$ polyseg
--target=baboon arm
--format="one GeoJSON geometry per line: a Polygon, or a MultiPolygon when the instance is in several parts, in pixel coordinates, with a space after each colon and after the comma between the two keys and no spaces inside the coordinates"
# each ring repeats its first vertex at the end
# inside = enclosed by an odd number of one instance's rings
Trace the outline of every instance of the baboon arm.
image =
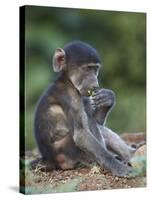
{"type": "Polygon", "coordinates": [[[94,101],[90,102],[90,99],[86,97],[84,97],[83,100],[85,108],[85,110],[88,116],[95,119],[98,124],[100,125],[104,125],[106,121],[107,117],[108,116],[111,109],[111,108],[101,106],[97,108],[96,108],[92,105],[95,105],[91,103],[94,101]]]}
{"type": "Polygon", "coordinates": [[[75,116],[74,117],[74,130],[73,139],[75,143],[80,149],[93,155],[97,162],[106,169],[112,172],[113,175],[122,176],[126,176],[124,175],[128,174],[130,169],[125,165],[116,159],[115,158],[107,149],[102,139],[103,138],[102,134],[96,125],[95,126],[96,128],[92,130],[90,130],[87,116],[85,112],[83,111],[75,116]],[[99,134],[100,136],[98,140],[96,136],[99,134]]]}
{"type": "Polygon", "coordinates": [[[86,152],[88,152],[94,156],[99,164],[104,167],[106,167],[104,168],[111,171],[114,170],[119,171],[120,166],[121,168],[121,163],[118,162],[105,148],[88,130],[80,130],[76,131],[75,132],[73,138],[76,145],[82,150],[86,152]]]}
{"type": "Polygon", "coordinates": [[[103,125],[105,125],[107,118],[110,112],[111,108],[99,107],[101,108],[96,108],[94,112],[93,111],[93,116],[96,120],[98,124],[103,125]]]}
{"type": "Polygon", "coordinates": [[[131,170],[131,168],[126,165],[125,165],[118,160],[114,158],[114,156],[108,151],[107,150],[89,131],[85,130],[80,130],[76,131],[75,132],[73,138],[75,143],[80,149],[93,155],[96,159],[97,163],[99,163],[99,165],[110,171],[111,171],[114,176],[119,176],[123,177],[127,175],[131,170]]]}
{"type": "Polygon", "coordinates": [[[106,89],[102,88],[104,89],[97,90],[94,95],[93,97],[92,95],[92,100],[94,103],[96,108],[95,109],[94,115],[97,121],[100,125],[104,125],[106,121],[108,115],[111,109],[112,109],[115,104],[115,94],[112,90],[106,89]]]}

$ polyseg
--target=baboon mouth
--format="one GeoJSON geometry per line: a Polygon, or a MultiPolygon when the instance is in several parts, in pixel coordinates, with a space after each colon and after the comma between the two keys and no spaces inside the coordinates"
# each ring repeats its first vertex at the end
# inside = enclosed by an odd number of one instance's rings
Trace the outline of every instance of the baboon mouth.
{"type": "Polygon", "coordinates": [[[96,91],[99,90],[99,87],[93,87],[87,90],[87,96],[93,96],[96,91]]]}

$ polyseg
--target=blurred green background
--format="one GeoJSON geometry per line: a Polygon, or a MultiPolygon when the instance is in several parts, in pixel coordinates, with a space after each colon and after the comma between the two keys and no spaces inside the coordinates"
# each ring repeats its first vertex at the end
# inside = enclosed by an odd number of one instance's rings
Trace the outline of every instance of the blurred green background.
{"type": "Polygon", "coordinates": [[[101,78],[100,82],[102,87],[113,89],[116,93],[116,105],[107,120],[107,126],[120,134],[124,132],[134,132],[145,131],[146,127],[146,14],[142,13],[117,12],[113,11],[90,10],[82,9],[50,8],[50,7],[26,6],[25,11],[25,60],[26,76],[25,78],[26,98],[25,139],[26,149],[31,149],[35,147],[35,144],[33,130],[33,124],[34,114],[37,102],[42,93],[55,78],[56,74],[52,71],[52,57],[54,52],[57,47],[62,47],[67,43],[73,40],[82,40],[94,46],[101,55],[103,67],[100,74],[101,78]]]}

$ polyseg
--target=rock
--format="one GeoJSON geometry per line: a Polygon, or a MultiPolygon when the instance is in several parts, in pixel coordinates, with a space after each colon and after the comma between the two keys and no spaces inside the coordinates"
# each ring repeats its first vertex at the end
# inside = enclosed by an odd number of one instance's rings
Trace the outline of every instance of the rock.
{"type": "Polygon", "coordinates": [[[142,142],[145,141],[146,141],[146,134],[142,132],[137,132],[139,133],[125,133],[121,134],[122,139],[124,139],[127,143],[132,144],[133,143],[137,144],[142,142]]]}
{"type": "Polygon", "coordinates": [[[133,174],[132,172],[131,176],[142,176],[146,174],[146,145],[144,145],[140,147],[135,153],[130,161],[131,164],[133,168],[133,174]]]}
{"type": "Polygon", "coordinates": [[[134,157],[141,156],[146,156],[146,144],[142,146],[135,152],[134,157]]]}

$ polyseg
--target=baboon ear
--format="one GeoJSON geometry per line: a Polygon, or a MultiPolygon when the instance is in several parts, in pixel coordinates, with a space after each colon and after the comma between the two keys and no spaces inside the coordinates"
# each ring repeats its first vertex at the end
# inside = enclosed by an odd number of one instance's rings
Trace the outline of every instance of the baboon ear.
{"type": "Polygon", "coordinates": [[[54,54],[53,59],[53,68],[54,72],[59,72],[65,69],[66,63],[66,58],[65,60],[66,55],[65,57],[65,51],[63,49],[59,48],[57,48],[54,54]]]}

